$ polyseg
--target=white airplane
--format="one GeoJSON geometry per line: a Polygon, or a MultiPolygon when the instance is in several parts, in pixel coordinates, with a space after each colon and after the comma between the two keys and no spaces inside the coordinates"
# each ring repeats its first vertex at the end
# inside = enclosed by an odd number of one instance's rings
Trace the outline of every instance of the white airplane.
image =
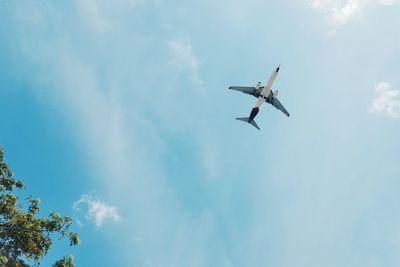
{"type": "Polygon", "coordinates": [[[237,118],[235,119],[249,123],[259,130],[260,129],[254,120],[259,111],[259,109],[264,102],[266,102],[272,105],[276,108],[282,111],[285,115],[289,117],[290,115],[283,105],[280,102],[277,98],[279,91],[275,89],[275,92],[272,92],[272,86],[279,72],[280,68],[280,63],[277,68],[273,72],[270,77],[266,85],[267,86],[262,86],[260,81],[253,87],[231,86],[228,89],[240,91],[244,93],[252,95],[258,98],[255,107],[252,109],[249,117],[245,117],[237,118]]]}

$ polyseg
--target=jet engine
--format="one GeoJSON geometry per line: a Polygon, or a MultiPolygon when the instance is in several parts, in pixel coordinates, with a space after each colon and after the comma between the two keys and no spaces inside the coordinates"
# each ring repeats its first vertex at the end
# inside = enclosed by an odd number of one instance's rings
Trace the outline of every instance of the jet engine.
{"type": "Polygon", "coordinates": [[[258,82],[255,87],[257,91],[261,86],[261,82],[258,82]]]}
{"type": "Polygon", "coordinates": [[[278,96],[279,92],[280,91],[276,90],[275,91],[273,94],[273,96],[274,98],[278,96]]]}

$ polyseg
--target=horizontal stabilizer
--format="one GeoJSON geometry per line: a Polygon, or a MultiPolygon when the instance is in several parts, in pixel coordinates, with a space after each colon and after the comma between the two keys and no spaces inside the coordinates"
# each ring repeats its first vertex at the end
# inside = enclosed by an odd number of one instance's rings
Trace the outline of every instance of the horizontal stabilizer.
{"type": "Polygon", "coordinates": [[[248,119],[250,118],[247,117],[243,117],[239,118],[235,118],[238,120],[243,121],[248,123],[248,119]]]}
{"type": "Polygon", "coordinates": [[[249,118],[247,117],[242,117],[240,118],[236,118],[237,120],[244,121],[244,122],[249,123],[259,130],[260,130],[260,129],[256,122],[253,120],[249,122],[248,122],[249,118]]]}

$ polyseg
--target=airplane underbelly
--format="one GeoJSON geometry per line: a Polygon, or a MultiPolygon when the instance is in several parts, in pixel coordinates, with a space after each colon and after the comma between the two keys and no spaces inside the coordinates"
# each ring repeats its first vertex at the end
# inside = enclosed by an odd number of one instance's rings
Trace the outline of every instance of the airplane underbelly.
{"type": "Polygon", "coordinates": [[[260,108],[261,106],[265,101],[265,100],[263,96],[261,96],[257,99],[256,106],[254,106],[260,108]]]}

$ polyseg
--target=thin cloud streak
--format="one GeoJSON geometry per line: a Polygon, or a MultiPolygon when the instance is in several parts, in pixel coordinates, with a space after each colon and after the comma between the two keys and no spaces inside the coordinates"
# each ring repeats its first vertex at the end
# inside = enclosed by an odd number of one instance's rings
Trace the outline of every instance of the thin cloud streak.
{"type": "MultiPolygon", "coordinates": [[[[114,43],[106,36],[123,32],[124,41],[134,44],[136,40],[131,29],[115,29],[102,8],[95,6],[92,13],[101,16],[92,21],[82,20],[75,24],[62,16],[56,19],[51,16],[58,9],[50,4],[31,5],[41,13],[38,29],[42,29],[44,25],[53,24],[57,32],[43,32],[44,38],[38,38],[34,30],[27,27],[26,22],[17,20],[15,31],[25,38],[18,39],[21,52],[27,65],[39,66],[37,71],[31,74],[30,81],[38,87],[45,103],[54,103],[59,111],[66,114],[84,154],[88,157],[97,191],[105,191],[115,204],[125,211],[123,221],[116,208],[88,194],[83,195],[73,206],[76,211],[84,215],[80,222],[91,222],[100,229],[107,221],[120,222],[120,227],[113,231],[126,234],[116,249],[121,256],[119,260],[129,265],[151,258],[154,250],[165,252],[152,262],[163,264],[173,261],[173,254],[182,265],[191,266],[200,259],[204,259],[204,265],[208,265],[208,253],[206,244],[215,242],[215,232],[209,233],[205,222],[201,222],[202,230],[192,233],[193,221],[182,208],[177,196],[170,184],[163,169],[162,156],[168,152],[168,145],[158,133],[158,129],[152,120],[139,114],[154,102],[154,92],[147,90],[149,85],[138,88],[134,86],[159,76],[154,71],[155,67],[154,62],[138,63],[136,58],[141,52],[130,54],[120,47],[123,43],[114,43]],[[111,44],[100,51],[108,56],[107,64],[103,64],[96,53],[94,57],[90,57],[92,47],[96,48],[93,42],[111,44]],[[183,261],[178,254],[189,235],[199,239],[198,244],[191,245],[188,255],[183,261]],[[138,236],[147,241],[139,251],[136,259],[131,259],[131,243],[138,236]],[[141,77],[132,71],[135,67],[152,69],[151,76],[141,77]],[[75,35],[79,36],[83,31],[88,38],[83,38],[79,44],[74,41],[75,35]],[[117,58],[125,58],[131,65],[121,66],[117,58]],[[129,76],[121,75],[121,69],[130,68],[129,76]],[[141,98],[134,104],[128,100],[137,98],[141,98]],[[62,28],[63,24],[69,24],[72,28],[62,28]],[[34,40],[33,44],[25,40],[34,40]],[[172,245],[170,240],[177,240],[172,245]],[[121,85],[129,89],[121,89],[121,85]]],[[[165,94],[163,101],[177,106],[176,99],[164,92],[170,83],[174,88],[182,87],[173,77],[180,76],[180,81],[193,83],[196,90],[203,84],[198,75],[200,64],[189,41],[182,39],[171,39],[163,37],[158,42],[165,55],[163,62],[156,61],[157,65],[166,66],[162,71],[166,77],[157,80],[159,94],[165,94]]],[[[166,116],[177,120],[180,110],[175,113],[160,108],[157,101],[157,106],[166,116]]],[[[16,6],[23,18],[30,13],[30,8],[16,6]]],[[[75,6],[74,12],[79,14],[87,11],[75,6]]],[[[188,91],[188,100],[200,92],[188,91]]],[[[189,101],[185,101],[182,107],[191,106],[189,101]]],[[[214,221],[214,213],[209,213],[210,220],[214,221]]],[[[225,249],[220,247],[219,254],[223,254],[225,249]]],[[[179,123],[186,119],[179,117],[179,123]]],[[[135,50],[133,44],[130,49],[135,50]]]]}
{"type": "Polygon", "coordinates": [[[188,68],[192,82],[196,85],[197,88],[202,88],[203,82],[199,76],[199,72],[200,60],[196,56],[193,51],[191,43],[187,40],[182,38],[176,38],[178,39],[173,39],[166,42],[166,43],[172,54],[172,59],[170,64],[178,68],[184,70],[188,68]]]}
{"type": "Polygon", "coordinates": [[[144,0],[123,0],[112,2],[105,1],[87,0],[75,0],[74,2],[77,10],[83,21],[85,21],[91,29],[98,33],[105,33],[111,30],[115,25],[122,12],[128,10],[132,10],[146,1],[144,0]]]}

